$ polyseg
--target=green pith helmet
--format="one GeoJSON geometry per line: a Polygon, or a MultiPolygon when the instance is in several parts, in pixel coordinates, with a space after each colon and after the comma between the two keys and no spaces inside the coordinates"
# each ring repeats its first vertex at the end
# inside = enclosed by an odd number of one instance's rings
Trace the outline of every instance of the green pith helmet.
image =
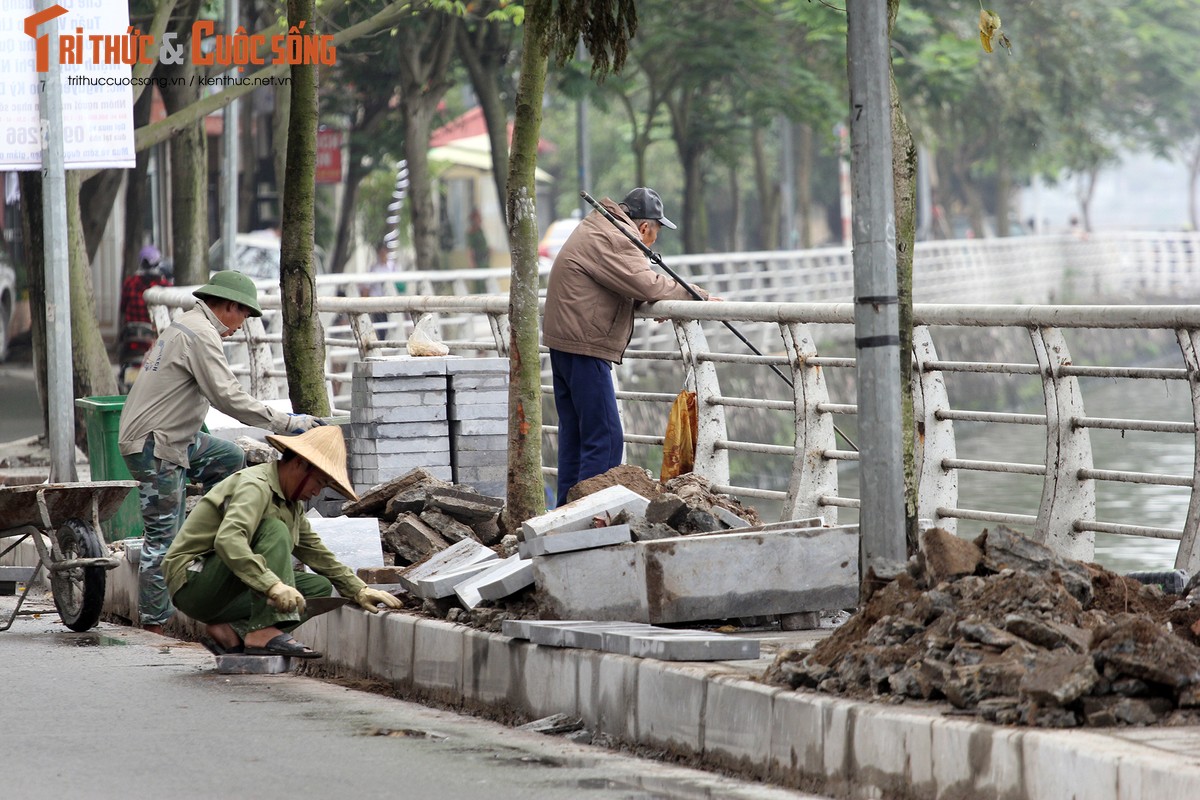
{"type": "Polygon", "coordinates": [[[257,289],[252,280],[242,273],[230,270],[223,270],[213,274],[209,282],[193,291],[193,295],[199,298],[207,296],[234,301],[250,309],[251,315],[255,317],[262,317],[262,310],[257,301],[257,289]]]}

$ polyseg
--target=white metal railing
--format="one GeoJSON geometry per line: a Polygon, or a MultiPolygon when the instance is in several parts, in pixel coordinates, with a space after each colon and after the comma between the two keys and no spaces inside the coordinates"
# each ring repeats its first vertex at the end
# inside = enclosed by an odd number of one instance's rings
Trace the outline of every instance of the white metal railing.
{"type": "MultiPolygon", "coordinates": [[[[919,515],[952,530],[960,519],[1022,525],[1066,556],[1091,559],[1095,532],[1179,540],[1176,567],[1200,568],[1199,519],[1195,457],[1189,474],[1161,474],[1093,463],[1091,431],[1140,431],[1188,439],[1194,455],[1200,397],[1200,308],[1184,306],[917,305],[914,341],[919,515]],[[1191,402],[1191,420],[1138,419],[1136,402],[1118,418],[1086,414],[1079,381],[1169,382],[1186,386],[1191,402]],[[1096,519],[1096,488],[1114,483],[1186,494],[1187,514],[1180,528],[1149,526],[1136,519],[1096,519]],[[959,457],[956,425],[1043,429],[1046,458],[1040,463],[959,457]],[[959,481],[968,475],[1030,475],[1042,481],[1036,508],[993,510],[959,507],[959,481]],[[1174,365],[1080,364],[1071,349],[1086,351],[1103,330],[1130,341],[1157,331],[1173,337],[1174,365]],[[982,379],[1032,382],[1046,413],[1018,413],[1004,407],[955,407],[949,399],[959,385],[982,379]],[[960,347],[962,341],[1006,338],[997,358],[939,356],[939,346],[960,347]]],[[[779,503],[783,519],[820,515],[833,523],[839,508],[855,508],[858,499],[839,492],[839,463],[853,464],[858,453],[835,432],[834,419],[854,420],[853,395],[852,304],[846,303],[741,302],[738,298],[754,284],[767,297],[784,296],[782,260],[757,253],[706,257],[689,272],[692,280],[727,297],[726,303],[668,302],[643,308],[626,362],[616,373],[628,445],[643,452],[661,445],[667,405],[683,385],[698,391],[700,422],[696,470],[730,494],[779,503]],[[736,323],[766,355],[752,356],[718,324],[736,323]],[[769,480],[731,465],[731,458],[744,464],[782,463],[769,480]],[[791,386],[769,374],[768,364],[783,370],[791,386]],[[757,279],[748,267],[760,263],[757,279]]],[[[330,395],[345,408],[352,362],[360,358],[403,351],[408,324],[435,324],[452,352],[506,354],[508,343],[508,297],[501,295],[447,296],[430,294],[367,298],[319,296],[317,309],[328,322],[343,316],[346,324],[327,326],[330,395]],[[388,312],[386,339],[378,339],[369,313],[388,312]]],[[[1032,248],[1081,246],[1090,269],[1059,269],[1057,286],[1028,272],[1022,290],[1055,294],[1072,281],[1084,281],[1092,290],[1160,295],[1175,281],[1199,272],[1194,249],[1173,237],[1152,246],[1131,235],[1123,266],[1108,242],[1069,242],[1045,236],[1032,248]],[[1173,254],[1173,261],[1134,263],[1128,253],[1173,254]]],[[[278,295],[263,296],[264,318],[250,320],[230,356],[252,391],[263,398],[276,397],[285,374],[279,364],[278,295]]],[[[186,289],[153,289],[146,295],[159,326],[193,298],[186,289]]],[[[958,243],[974,265],[991,242],[958,243]]],[[[437,275],[407,273],[405,284],[435,288],[437,275]]],[[[455,281],[477,279],[474,270],[436,286],[443,291],[455,281]]],[[[809,251],[803,260],[811,264],[833,255],[809,251]]],[[[547,420],[553,420],[552,394],[545,385],[547,420]]],[[[555,427],[546,425],[548,448],[554,443],[555,427]]]]}

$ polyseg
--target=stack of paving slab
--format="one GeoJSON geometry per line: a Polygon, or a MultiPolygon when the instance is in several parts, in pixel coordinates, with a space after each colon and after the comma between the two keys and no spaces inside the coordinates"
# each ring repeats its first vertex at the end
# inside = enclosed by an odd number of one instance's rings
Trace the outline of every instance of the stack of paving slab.
{"type": "Polygon", "coordinates": [[[352,400],[349,447],[350,479],[357,491],[388,481],[418,467],[443,480],[453,481],[450,457],[450,433],[447,415],[448,393],[445,358],[420,358],[404,356],[389,358],[370,358],[354,363],[352,382],[352,400]]]}
{"type": "Polygon", "coordinates": [[[506,485],[508,363],[503,358],[425,357],[401,356],[365,359],[354,364],[349,450],[350,478],[357,490],[378,485],[419,467],[435,477],[471,487],[486,495],[504,497],[506,485]]]}
{"type": "Polygon", "coordinates": [[[451,462],[454,483],[472,487],[484,495],[503,498],[506,494],[507,467],[508,399],[508,358],[469,358],[449,357],[445,359],[448,382],[448,408],[451,462]]]}

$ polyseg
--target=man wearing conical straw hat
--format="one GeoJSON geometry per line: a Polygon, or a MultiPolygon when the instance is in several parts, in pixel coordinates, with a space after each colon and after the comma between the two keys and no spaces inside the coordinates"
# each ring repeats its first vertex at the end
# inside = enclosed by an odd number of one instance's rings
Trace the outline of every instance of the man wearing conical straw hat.
{"type": "Polygon", "coordinates": [[[162,562],[173,604],[192,618],[207,624],[209,639],[204,644],[215,653],[242,652],[249,654],[316,658],[322,655],[296,640],[288,633],[304,620],[307,599],[330,596],[332,588],[374,614],[378,603],[397,609],[402,604],[391,594],[370,588],[335,557],[315,533],[304,513],[304,503],[330,486],[349,499],[357,499],[347,475],[345,445],[340,427],[323,425],[298,436],[267,436],[267,441],[283,454],[280,460],[247,468],[218,483],[189,515],[162,562]],[[294,572],[293,556],[314,572],[294,572]]]}

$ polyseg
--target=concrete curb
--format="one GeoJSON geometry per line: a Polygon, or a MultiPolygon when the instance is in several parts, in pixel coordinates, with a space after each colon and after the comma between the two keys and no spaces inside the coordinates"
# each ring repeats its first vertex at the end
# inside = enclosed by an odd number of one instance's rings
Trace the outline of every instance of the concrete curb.
{"type": "MultiPolygon", "coordinates": [[[[837,796],[991,800],[1141,800],[1152,797],[1200,797],[1200,732],[1198,728],[1075,730],[1017,729],[943,716],[945,707],[864,703],[763,685],[756,680],[773,658],[774,645],[757,662],[669,663],[587,650],[547,647],[442,621],[392,611],[373,614],[346,605],[303,624],[296,635],[326,656],[308,667],[339,676],[377,679],[408,696],[530,720],[561,713],[581,718],[587,728],[620,741],[662,749],[751,777],[837,796]]],[[[110,576],[105,610],[125,617],[136,602],[136,567],[124,561],[110,576]]],[[[762,641],[778,644],[792,634],[777,634],[762,641]]]]}

